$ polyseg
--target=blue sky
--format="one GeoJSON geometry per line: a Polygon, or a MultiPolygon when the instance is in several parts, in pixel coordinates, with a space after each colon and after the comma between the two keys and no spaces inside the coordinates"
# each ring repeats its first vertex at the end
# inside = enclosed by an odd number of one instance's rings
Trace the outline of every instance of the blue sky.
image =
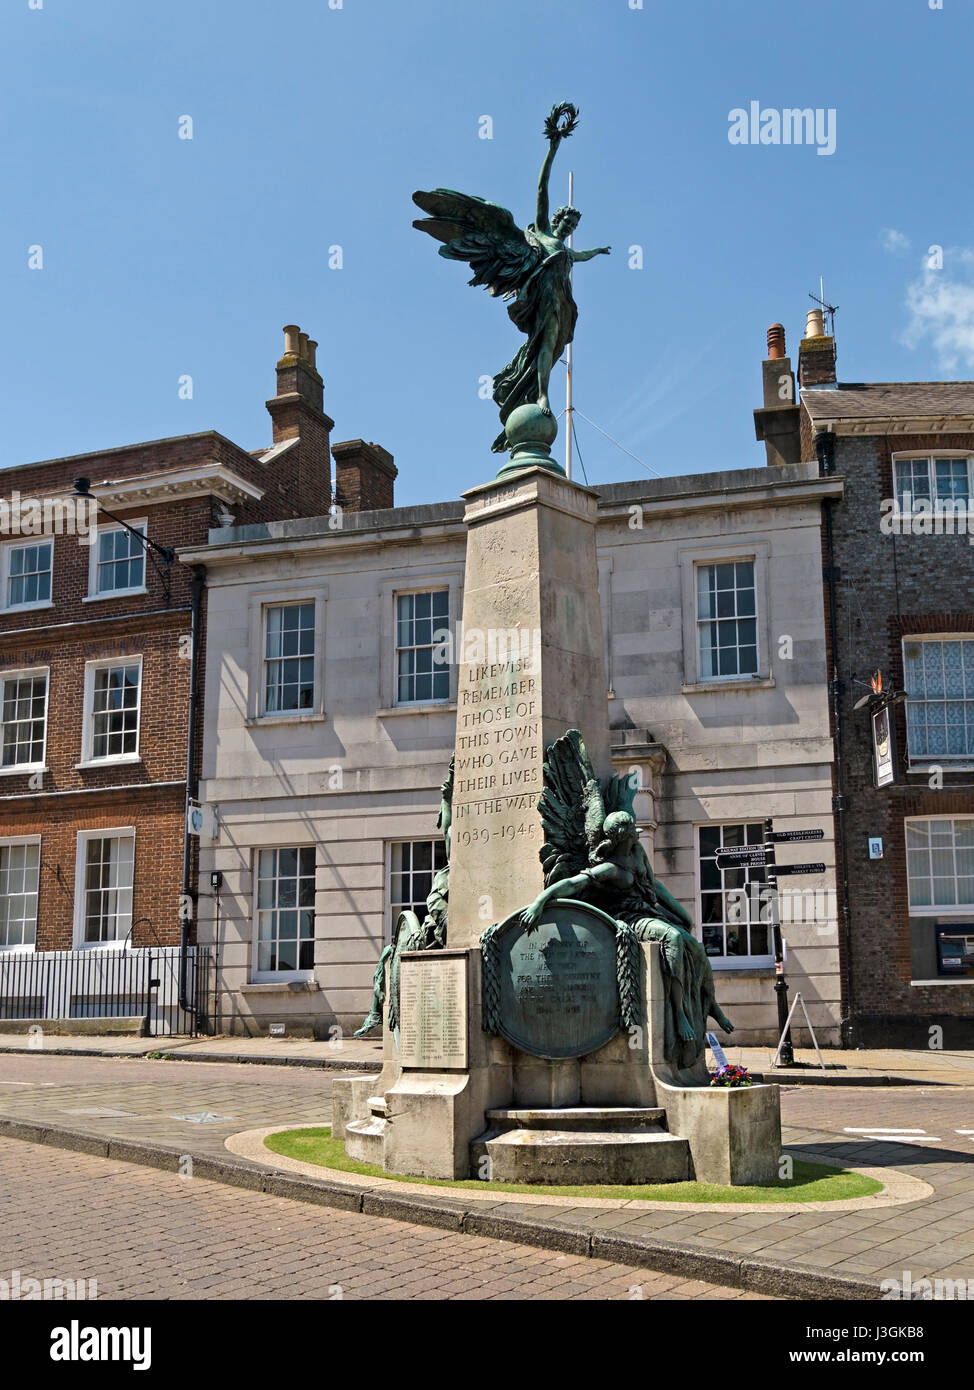
{"type": "MultiPolygon", "coordinates": [[[[974,47],[974,6],[967,0],[831,0],[773,6],[751,0],[551,0],[317,0],[41,0],[6,1],[0,24],[3,216],[0,220],[2,466],[216,427],[249,449],[270,442],[267,399],[286,321],[314,336],[336,438],[373,438],[396,455],[400,503],[445,499],[494,475],[495,406],[477,395],[480,379],[505,365],[521,340],[500,303],[466,286],[465,267],[439,260],[434,243],[411,228],[413,189],[446,186],[487,197],[531,221],[546,110],[566,98],[581,107],[581,124],[556,161],[552,193],[564,202],[570,167],[583,216],[575,246],[611,245],[614,253],[576,268],[575,405],[659,474],[761,465],[764,455],[752,432],[767,325],[782,320],[793,357],[819,275],[838,310],[839,377],[847,381],[974,377],[974,250],[970,57],[974,47]],[[810,146],[731,145],[728,113],[757,100],[763,108],[835,108],[836,151],[824,157],[810,146]],[[925,267],[930,245],[944,247],[943,268],[925,267]],[[193,140],[177,138],[182,115],[193,117],[193,140]],[[44,268],[28,269],[28,248],[40,245],[44,268]],[[183,374],[193,376],[193,400],[177,395],[183,374]],[[643,269],[629,269],[629,247],[642,247],[643,269]],[[493,139],[479,139],[482,116],[492,117],[493,139]],[[342,269],[329,269],[331,246],[342,247],[342,269]]],[[[582,463],[594,483],[645,476],[645,470],[579,419],[582,463]]],[[[565,396],[559,367],[552,400],[565,396]]]]}

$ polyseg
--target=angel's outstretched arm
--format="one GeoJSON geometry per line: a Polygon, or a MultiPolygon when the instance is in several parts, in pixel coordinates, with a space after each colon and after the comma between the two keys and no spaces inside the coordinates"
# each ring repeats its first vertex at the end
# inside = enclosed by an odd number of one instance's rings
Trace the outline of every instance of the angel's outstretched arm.
{"type": "Polygon", "coordinates": [[[549,213],[549,203],[548,184],[553,161],[558,148],[559,140],[549,137],[549,147],[542,166],[539,179],[535,225],[540,232],[550,232],[549,213]]]}
{"type": "Polygon", "coordinates": [[[521,920],[529,927],[534,926],[540,918],[547,904],[552,900],[582,895],[591,889],[594,879],[617,879],[620,873],[619,867],[607,860],[586,871],[555,883],[542,891],[532,904],[521,912],[521,920]]]}
{"type": "Polygon", "coordinates": [[[573,261],[587,261],[601,254],[610,254],[611,247],[600,247],[592,249],[579,251],[572,250],[571,255],[573,261]]]}
{"type": "Polygon", "coordinates": [[[592,885],[589,873],[582,873],[558,882],[545,889],[521,914],[521,920],[530,928],[537,923],[548,903],[555,899],[574,896],[583,892],[592,885]]]}

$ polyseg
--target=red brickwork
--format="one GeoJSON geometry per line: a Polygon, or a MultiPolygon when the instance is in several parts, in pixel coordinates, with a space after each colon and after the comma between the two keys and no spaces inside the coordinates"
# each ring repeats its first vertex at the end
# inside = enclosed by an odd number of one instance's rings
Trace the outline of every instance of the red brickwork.
{"type": "MultiPolygon", "coordinates": [[[[81,830],[136,827],[132,943],[137,946],[179,944],[190,681],[191,570],[177,560],[167,565],[156,554],[145,557],[145,592],[90,600],[90,547],[72,533],[53,536],[52,606],[0,613],[0,673],[40,666],[49,670],[46,756],[43,774],[11,772],[0,777],[0,838],[41,835],[37,948],[69,949],[74,943],[77,836],[81,830]],[[103,658],[142,658],[141,709],[137,760],[78,768],[82,761],[86,663],[103,658]]],[[[278,396],[269,402],[275,442],[299,436],[299,442],[267,463],[213,431],[21,466],[0,474],[0,495],[28,497],[70,493],[75,477],[88,477],[93,488],[144,478],[146,488],[158,483],[147,475],[224,467],[264,493],[259,499],[219,501],[220,483],[205,483],[187,497],[111,500],[107,508],[129,523],[145,518],[147,535],[161,547],[199,548],[205,545],[216,507],[228,509],[237,526],[327,513],[331,504],[329,433],[332,423],[321,409],[321,378],[304,364],[278,372],[278,396]]],[[[204,593],[200,645],[200,713],[197,731],[197,776],[201,766],[202,697],[206,606],[204,593]]],[[[29,536],[0,536],[0,540],[31,540],[29,536]]]]}

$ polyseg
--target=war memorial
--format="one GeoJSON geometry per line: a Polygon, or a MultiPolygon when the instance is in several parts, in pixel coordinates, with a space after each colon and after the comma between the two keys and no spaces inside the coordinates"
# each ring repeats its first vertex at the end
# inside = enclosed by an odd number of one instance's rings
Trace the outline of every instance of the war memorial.
{"type": "Polygon", "coordinates": [[[424,920],[404,911],[377,968],[373,1009],[360,1031],[384,1030],[381,1074],[335,1081],[332,1131],[352,1158],[407,1176],[543,1184],[768,1183],[777,1176],[781,1142],[777,1086],[713,1087],[706,1063],[707,1029],[733,1030],[716,999],[712,969],[688,914],[655,876],[632,814],[634,789],[612,772],[595,536],[596,494],[568,478],[550,452],[558,431],[548,399],[549,374],[575,331],[572,267],[610,249],[575,250],[569,242],[580,217],[573,207],[549,213],[548,182],[556,151],[577,126],[577,110],[563,103],[548,116],[535,220],[522,232],[506,208],[444,188],[413,195],[424,216],[413,225],[441,243],[440,256],[470,265],[473,284],[507,300],[509,317],[526,338],[512,362],[493,378],[503,428],[492,451],[507,456],[495,478],[466,492],[467,555],[462,630],[453,655],[460,665],[455,753],[443,787],[440,820],[448,863],[436,876],[424,920]]]}

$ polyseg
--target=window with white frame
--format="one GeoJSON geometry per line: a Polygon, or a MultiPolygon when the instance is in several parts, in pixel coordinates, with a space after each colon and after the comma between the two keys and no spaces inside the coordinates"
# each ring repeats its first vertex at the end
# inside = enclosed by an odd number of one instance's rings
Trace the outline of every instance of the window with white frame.
{"type": "Polygon", "coordinates": [[[427,914],[426,903],[431,890],[434,875],[446,865],[445,841],[441,838],[392,843],[390,861],[390,930],[394,927],[400,913],[407,910],[415,912],[422,923],[427,914]]]}
{"type": "Polygon", "coordinates": [[[146,521],[131,523],[131,528],[99,526],[92,549],[93,569],[91,589],[93,596],[104,596],[145,590],[145,548],[146,521]]]}
{"type": "Polygon", "coordinates": [[[696,564],[697,649],[699,656],[699,679],[716,680],[755,675],[759,673],[755,564],[752,559],[696,564]]]}
{"type": "Polygon", "coordinates": [[[134,830],[80,832],[78,838],[78,880],[76,888],[76,933],[78,945],[100,945],[126,941],[132,928],[132,900],[134,876],[134,830]]]}
{"type": "Polygon", "coordinates": [[[930,637],[921,639],[909,637],[903,643],[905,684],[907,696],[906,713],[909,755],[911,760],[955,760],[974,761],[974,637],[930,637]]]}
{"type": "Polygon", "coordinates": [[[442,645],[449,630],[449,588],[396,594],[396,704],[419,704],[450,700],[450,666],[442,657],[442,645]]]}
{"type": "Polygon", "coordinates": [[[53,559],[53,541],[46,541],[11,544],[3,547],[1,581],[2,585],[2,604],[5,609],[29,608],[49,604],[51,600],[53,559]]]}
{"type": "Polygon", "coordinates": [[[262,849],[257,853],[256,970],[258,976],[313,971],[314,961],[315,883],[315,851],[313,847],[262,849]]]}
{"type": "Polygon", "coordinates": [[[905,824],[908,888],[910,911],[923,914],[953,909],[966,913],[974,912],[974,817],[908,819],[905,824]]]}
{"type": "Polygon", "coordinates": [[[721,869],[716,866],[716,855],[721,850],[747,844],[762,845],[764,840],[764,824],[759,822],[702,825],[698,829],[698,849],[700,900],[699,918],[702,942],[707,955],[728,965],[766,964],[774,954],[761,886],[766,882],[765,869],[753,867],[721,869]]]}
{"type": "Polygon", "coordinates": [[[142,675],[141,657],[127,660],[89,663],[86,673],[86,704],[83,761],[109,761],[138,758],[142,675]]]}
{"type": "Polygon", "coordinates": [[[28,770],[43,767],[45,755],[48,676],[47,670],[10,673],[0,680],[0,707],[2,723],[2,768],[28,770]]]}
{"type": "Polygon", "coordinates": [[[972,478],[974,474],[974,457],[955,457],[929,456],[912,458],[896,458],[893,463],[897,504],[901,512],[910,513],[917,510],[938,511],[950,506],[966,508],[972,496],[972,478]]]}
{"type": "Polygon", "coordinates": [[[32,948],[36,939],[37,909],[40,863],[40,839],[25,839],[0,842],[0,949],[32,948]]]}
{"type": "Polygon", "coordinates": [[[313,601],[268,605],[264,611],[263,703],[262,712],[266,714],[289,713],[313,710],[314,704],[315,682],[315,605],[313,601]]]}

